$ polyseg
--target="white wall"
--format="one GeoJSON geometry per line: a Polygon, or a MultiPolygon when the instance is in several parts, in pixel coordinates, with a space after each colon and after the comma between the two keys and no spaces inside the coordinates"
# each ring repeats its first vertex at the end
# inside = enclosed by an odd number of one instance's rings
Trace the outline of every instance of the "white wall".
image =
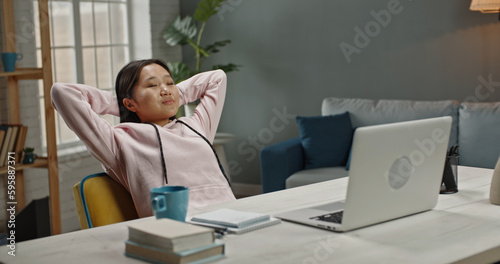
{"type": "MultiPolygon", "coordinates": [[[[59,152],[59,171],[62,232],[77,231],[80,227],[72,191],[73,185],[89,174],[102,171],[101,165],[87,152],[84,147],[64,154],[59,152]]],[[[162,42],[162,33],[169,21],[173,21],[175,17],[179,12],[179,0],[150,0],[149,8],[143,6],[143,10],[134,10],[134,12],[146,12],[140,17],[146,21],[146,26],[151,21],[151,27],[142,27],[152,32],[141,32],[137,34],[134,42],[142,44],[150,42],[135,52],[134,59],[143,58],[150,56],[167,60],[181,60],[181,51],[179,47],[171,48],[162,42]],[[148,12],[151,12],[152,20],[148,12]]],[[[42,143],[41,134],[42,125],[40,119],[40,106],[37,99],[37,81],[22,81],[20,85],[21,122],[29,127],[26,145],[35,147],[40,152],[42,143]]],[[[29,30],[33,25],[31,1],[14,1],[14,13],[16,24],[16,35],[20,35],[17,44],[17,51],[24,54],[24,58],[18,62],[17,67],[36,67],[35,45],[33,31],[29,30]]],[[[25,187],[27,204],[34,199],[44,198],[49,195],[47,169],[25,169],[25,187]]],[[[0,233],[6,231],[6,179],[3,174],[0,183],[0,233]]],[[[0,123],[8,122],[6,79],[0,79],[0,123]]],[[[140,0],[143,5],[146,1],[140,0]]]]}

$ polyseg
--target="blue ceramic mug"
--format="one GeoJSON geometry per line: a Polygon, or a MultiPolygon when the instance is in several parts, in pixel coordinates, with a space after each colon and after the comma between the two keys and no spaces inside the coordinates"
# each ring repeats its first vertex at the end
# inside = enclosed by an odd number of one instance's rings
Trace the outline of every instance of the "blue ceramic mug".
{"type": "Polygon", "coordinates": [[[2,54],[1,52],[1,57],[5,72],[11,72],[15,71],[15,67],[16,63],[17,60],[21,60],[23,57],[23,55],[19,53],[11,52],[3,52],[2,54]]]}
{"type": "Polygon", "coordinates": [[[23,161],[23,164],[30,164],[34,163],[34,161],[39,157],[35,154],[30,152],[31,153],[25,153],[23,161]]]}
{"type": "Polygon", "coordinates": [[[188,205],[189,197],[189,188],[182,186],[161,186],[163,187],[152,188],[150,192],[151,198],[151,203],[153,211],[157,219],[163,218],[167,218],[184,222],[186,217],[188,205]]]}

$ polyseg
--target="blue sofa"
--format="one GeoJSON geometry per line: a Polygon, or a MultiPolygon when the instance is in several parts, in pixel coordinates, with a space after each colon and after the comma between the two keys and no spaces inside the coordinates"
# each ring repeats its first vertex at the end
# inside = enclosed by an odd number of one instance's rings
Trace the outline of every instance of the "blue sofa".
{"type": "MultiPolygon", "coordinates": [[[[489,168],[493,169],[500,155],[500,102],[485,103],[465,102],[461,103],[453,100],[435,101],[387,100],[377,100],[349,98],[324,98],[321,111],[323,116],[334,115],[348,112],[350,117],[353,129],[358,127],[428,118],[443,116],[451,116],[453,120],[449,146],[459,145],[459,165],[489,168]]],[[[344,164],[340,166],[319,168],[304,170],[305,153],[300,138],[294,138],[263,148],[260,154],[262,187],[264,193],[349,176],[344,164]]]]}

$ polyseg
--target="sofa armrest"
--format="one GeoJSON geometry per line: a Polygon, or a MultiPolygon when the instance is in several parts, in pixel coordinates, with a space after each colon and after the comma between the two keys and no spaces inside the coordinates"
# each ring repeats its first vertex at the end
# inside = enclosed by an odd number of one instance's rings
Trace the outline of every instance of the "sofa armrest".
{"type": "Polygon", "coordinates": [[[271,192],[285,189],[285,185],[286,179],[294,173],[303,169],[304,167],[304,156],[302,146],[299,137],[281,142],[267,147],[261,150],[260,154],[261,168],[261,177],[263,193],[271,192]]]}

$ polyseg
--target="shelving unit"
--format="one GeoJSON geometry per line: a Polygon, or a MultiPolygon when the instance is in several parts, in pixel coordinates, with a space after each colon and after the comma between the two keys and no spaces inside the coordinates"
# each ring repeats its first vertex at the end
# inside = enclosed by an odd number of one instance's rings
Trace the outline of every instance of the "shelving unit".
{"type": "MultiPolygon", "coordinates": [[[[51,47],[50,39],[49,16],[48,0],[38,0],[41,46],[42,68],[29,68],[17,69],[13,72],[4,72],[0,73],[0,77],[7,77],[9,105],[9,123],[21,123],[19,98],[18,81],[30,79],[35,80],[39,79],[43,80],[45,119],[47,150],[47,157],[39,158],[32,164],[22,164],[21,161],[16,161],[16,190],[17,212],[25,206],[24,176],[23,169],[28,168],[44,168],[48,169],[48,177],[49,187],[51,224],[52,234],[61,234],[61,220],[59,190],[58,167],[56,137],[55,118],[54,108],[51,104],[50,89],[53,83],[52,74],[51,47]]],[[[13,0],[2,0],[4,36],[4,48],[5,52],[16,52],[13,0]]],[[[7,168],[3,166],[0,170],[0,175],[7,175],[7,168]]]]}

